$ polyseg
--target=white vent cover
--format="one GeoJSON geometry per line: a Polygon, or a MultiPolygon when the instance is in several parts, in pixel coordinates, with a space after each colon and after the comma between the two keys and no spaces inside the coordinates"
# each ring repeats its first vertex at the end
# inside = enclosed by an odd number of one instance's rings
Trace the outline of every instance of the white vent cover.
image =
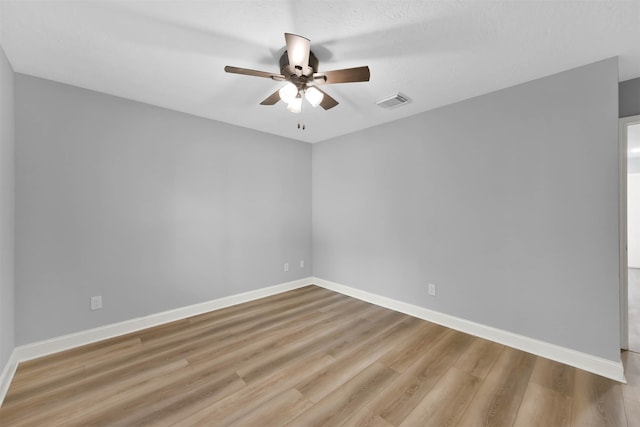
{"type": "Polygon", "coordinates": [[[397,93],[393,95],[380,100],[375,103],[382,108],[390,109],[395,108],[401,105],[408,103],[410,100],[408,97],[400,93],[397,93]]]}

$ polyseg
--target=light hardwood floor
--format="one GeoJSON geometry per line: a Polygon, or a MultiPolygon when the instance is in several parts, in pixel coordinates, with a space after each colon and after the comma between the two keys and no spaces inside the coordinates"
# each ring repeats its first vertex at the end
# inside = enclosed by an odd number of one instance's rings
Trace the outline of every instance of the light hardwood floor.
{"type": "Polygon", "coordinates": [[[20,364],[0,411],[1,426],[177,425],[184,426],[439,426],[640,426],[640,354],[624,353],[629,383],[625,385],[539,357],[452,330],[314,286],[304,288],[220,310],[20,364]]]}

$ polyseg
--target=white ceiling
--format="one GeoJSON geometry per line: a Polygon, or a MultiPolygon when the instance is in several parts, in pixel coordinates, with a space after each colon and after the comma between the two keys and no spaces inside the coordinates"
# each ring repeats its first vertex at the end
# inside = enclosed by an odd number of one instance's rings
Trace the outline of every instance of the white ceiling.
{"type": "Polygon", "coordinates": [[[617,55],[620,81],[640,76],[640,1],[401,1],[397,0],[363,1],[244,0],[226,1],[29,1],[1,0],[1,43],[15,71],[307,142],[317,142],[617,55]],[[309,37],[312,49],[320,61],[319,71],[367,65],[371,68],[371,82],[325,86],[325,90],[341,104],[329,111],[307,107],[300,115],[287,112],[284,103],[262,107],[259,102],[279,88],[282,84],[268,79],[224,73],[225,64],[279,73],[278,58],[284,50],[284,31],[309,37]],[[412,99],[411,103],[392,110],[380,109],[374,102],[400,91],[412,99]],[[297,130],[298,122],[306,124],[306,130],[297,130]]]}

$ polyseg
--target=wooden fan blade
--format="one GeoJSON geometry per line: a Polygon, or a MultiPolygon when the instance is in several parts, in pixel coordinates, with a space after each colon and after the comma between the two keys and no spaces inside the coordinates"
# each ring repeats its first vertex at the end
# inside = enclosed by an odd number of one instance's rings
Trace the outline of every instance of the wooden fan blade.
{"type": "Polygon", "coordinates": [[[278,90],[265,99],[259,104],[264,105],[273,105],[277,103],[280,99],[279,90],[278,90]]]}
{"type": "Polygon", "coordinates": [[[285,79],[283,75],[249,69],[230,66],[225,66],[224,71],[230,73],[239,74],[253,76],[268,78],[275,80],[281,81],[285,79]]]}
{"type": "Polygon", "coordinates": [[[287,33],[285,33],[285,38],[289,63],[289,65],[300,71],[304,72],[305,68],[309,66],[310,44],[310,40],[298,35],[287,33]]]}
{"type": "Polygon", "coordinates": [[[359,82],[370,81],[370,71],[368,66],[362,66],[353,68],[336,70],[319,73],[314,73],[313,80],[315,84],[333,84],[338,83],[359,82]]]}
{"type": "Polygon", "coordinates": [[[324,95],[323,99],[319,105],[325,110],[331,109],[339,104],[338,102],[324,91],[314,86],[314,87],[324,95]]]}

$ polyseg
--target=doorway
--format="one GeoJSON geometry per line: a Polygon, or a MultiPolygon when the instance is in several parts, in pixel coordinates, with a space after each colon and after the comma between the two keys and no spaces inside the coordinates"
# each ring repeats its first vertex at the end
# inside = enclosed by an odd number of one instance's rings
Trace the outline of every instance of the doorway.
{"type": "Polygon", "coordinates": [[[635,116],[620,119],[621,159],[620,211],[621,243],[620,251],[621,259],[621,296],[622,348],[640,353],[640,116],[635,116]]]}

